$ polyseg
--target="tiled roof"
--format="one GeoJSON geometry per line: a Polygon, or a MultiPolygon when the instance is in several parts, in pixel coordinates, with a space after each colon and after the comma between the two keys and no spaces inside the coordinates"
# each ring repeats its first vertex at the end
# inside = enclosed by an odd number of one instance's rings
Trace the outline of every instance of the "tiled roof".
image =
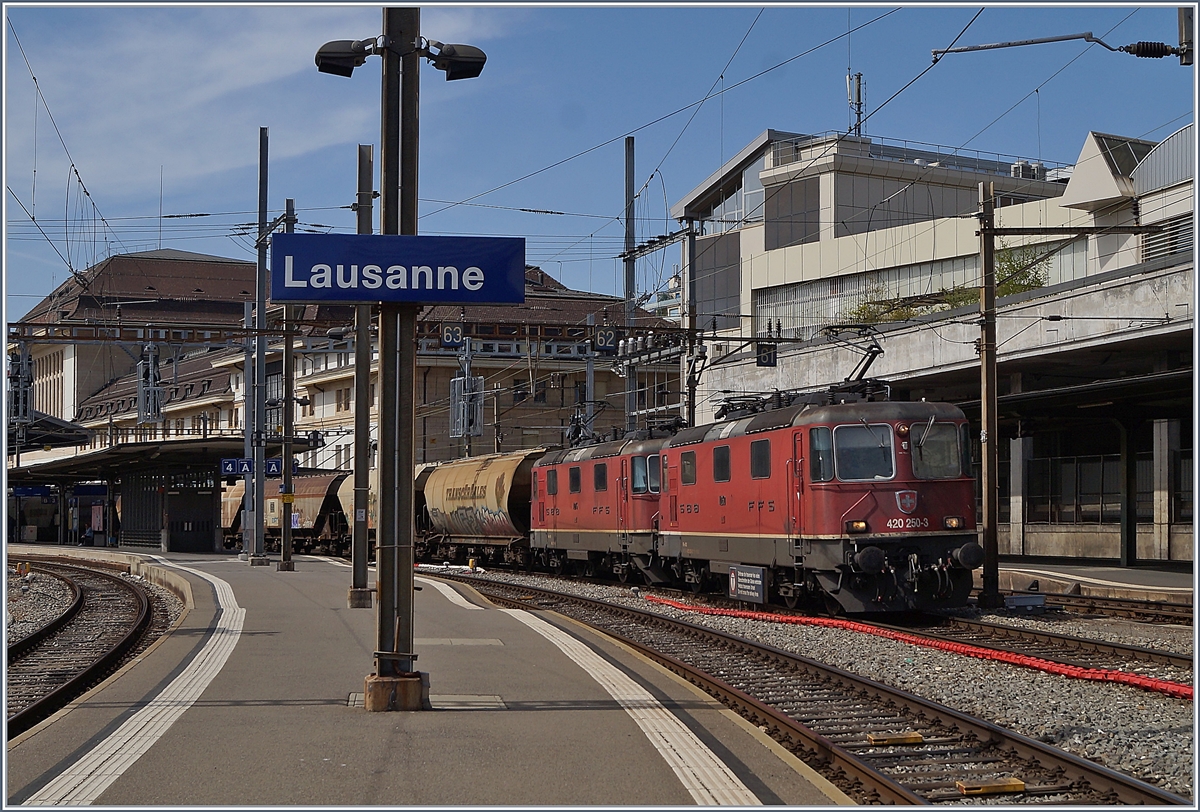
{"type": "Polygon", "coordinates": [[[111,321],[119,317],[126,322],[161,322],[224,323],[241,320],[243,302],[255,298],[255,263],[168,249],[112,256],[70,278],[28,312],[22,320],[46,323],[86,319],[111,321]]]}
{"type": "MultiPolygon", "coordinates": [[[[200,401],[223,393],[231,396],[230,371],[229,367],[213,367],[215,357],[229,353],[223,349],[182,359],[177,366],[168,360],[159,362],[160,384],[164,390],[163,407],[189,401],[200,401]]],[[[114,404],[111,411],[114,418],[126,418],[137,414],[137,374],[133,373],[119,378],[81,403],[78,410],[77,420],[84,422],[100,419],[109,415],[109,404],[114,404]]]]}

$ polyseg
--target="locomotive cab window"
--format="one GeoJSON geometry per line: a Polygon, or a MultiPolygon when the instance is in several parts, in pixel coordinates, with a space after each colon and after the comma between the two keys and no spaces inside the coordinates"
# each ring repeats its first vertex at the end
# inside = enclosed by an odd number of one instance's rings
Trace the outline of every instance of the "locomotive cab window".
{"type": "Polygon", "coordinates": [[[638,494],[643,494],[648,492],[648,475],[646,463],[646,459],[642,457],[631,457],[631,488],[633,493],[638,494]]]}
{"type": "Polygon", "coordinates": [[[730,446],[718,446],[713,449],[713,480],[716,482],[729,482],[731,469],[730,466],[730,446]]]}
{"type": "Polygon", "coordinates": [[[959,446],[959,432],[957,427],[950,423],[930,422],[912,424],[910,431],[913,473],[916,477],[924,479],[950,478],[962,475],[962,457],[959,446]]]}
{"type": "Polygon", "coordinates": [[[557,469],[550,469],[546,471],[546,493],[549,495],[556,495],[558,491],[557,482],[557,469]]]}
{"type": "Polygon", "coordinates": [[[569,489],[569,493],[579,493],[581,490],[581,468],[577,466],[573,466],[568,469],[569,489]]]}
{"type": "Polygon", "coordinates": [[[894,475],[893,434],[890,424],[864,424],[839,425],[834,430],[834,452],[836,473],[839,479],[846,481],[878,480],[891,479],[894,475]]]}
{"type": "Polygon", "coordinates": [[[694,451],[682,452],[680,458],[680,480],[682,485],[694,485],[696,482],[696,455],[694,451]]]}
{"type": "Polygon", "coordinates": [[[810,478],[812,482],[828,482],[834,480],[834,468],[832,435],[830,429],[825,427],[815,427],[809,430],[809,444],[810,478]]]}
{"type": "Polygon", "coordinates": [[[753,441],[750,446],[750,460],[751,478],[756,479],[770,478],[771,472],[771,457],[770,440],[765,439],[753,441]]]}
{"type": "Polygon", "coordinates": [[[598,463],[593,467],[594,490],[598,492],[607,490],[607,465],[604,463],[598,463]]]}
{"type": "Polygon", "coordinates": [[[649,491],[652,493],[659,493],[660,489],[660,459],[658,455],[652,455],[646,458],[648,467],[648,477],[649,491]]]}
{"type": "Polygon", "coordinates": [[[531,490],[531,494],[533,499],[538,499],[538,474],[535,470],[532,475],[531,490]]]}

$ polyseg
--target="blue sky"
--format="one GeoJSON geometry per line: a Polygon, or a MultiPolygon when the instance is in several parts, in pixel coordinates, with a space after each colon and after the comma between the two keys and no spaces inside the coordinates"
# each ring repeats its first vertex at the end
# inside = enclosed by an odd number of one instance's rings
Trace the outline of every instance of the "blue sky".
{"type": "MultiPolygon", "coordinates": [[[[980,6],[559,7],[555,6],[423,6],[421,31],[427,38],[478,45],[489,55],[481,78],[450,83],[426,64],[421,82],[421,233],[526,236],[529,261],[579,289],[620,292],[625,134],[635,135],[639,239],[672,231],[668,209],[765,128],[807,133],[846,130],[846,68],[865,74],[865,134],[1068,163],[1075,161],[1089,130],[1160,140],[1193,119],[1194,74],[1175,59],[1139,59],[1079,41],[949,56],[874,114],[874,110],[931,64],[931,49],[948,47],[980,6]]],[[[7,317],[15,321],[68,274],[116,252],[168,247],[243,259],[255,257],[243,227],[256,219],[259,126],[270,128],[270,207],[277,214],[288,197],[296,199],[302,229],[353,233],[356,145],[379,141],[379,60],[373,57],[349,79],[317,73],[312,56],[327,39],[368,39],[382,27],[380,6],[20,6],[5,6],[5,276],[7,317]],[[36,215],[43,237],[20,206],[36,215]],[[30,67],[49,110],[37,96],[30,67]]],[[[1176,6],[1072,6],[987,6],[958,41],[962,45],[1091,32],[1111,45],[1178,40],[1176,6]]],[[[639,285],[660,286],[679,259],[670,251],[640,262],[639,285]]]]}

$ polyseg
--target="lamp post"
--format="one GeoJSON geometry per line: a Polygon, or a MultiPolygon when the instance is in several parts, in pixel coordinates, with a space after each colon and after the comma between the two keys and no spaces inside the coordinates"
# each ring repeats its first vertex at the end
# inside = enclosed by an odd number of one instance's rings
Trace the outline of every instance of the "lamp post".
{"type": "MultiPolygon", "coordinates": [[[[379,319],[379,504],[376,547],[378,603],[375,672],[366,679],[365,704],[367,711],[418,710],[427,702],[427,682],[414,668],[416,656],[413,652],[414,453],[416,325],[420,304],[381,303],[379,319]]],[[[417,227],[419,58],[427,58],[451,80],[478,77],[487,58],[480,49],[465,45],[448,45],[421,38],[418,8],[384,8],[382,35],[370,41],[330,41],[317,50],[316,61],[319,71],[347,77],[373,53],[383,57],[381,113],[380,190],[380,234],[416,235],[417,227]]]]}

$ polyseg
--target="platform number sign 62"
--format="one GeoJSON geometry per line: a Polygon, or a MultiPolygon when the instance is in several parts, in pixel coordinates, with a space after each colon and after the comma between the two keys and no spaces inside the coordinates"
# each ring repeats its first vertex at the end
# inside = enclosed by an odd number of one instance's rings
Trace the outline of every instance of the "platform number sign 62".
{"type": "Polygon", "coordinates": [[[444,347],[461,347],[464,343],[464,325],[457,323],[443,323],[441,326],[441,345],[444,347]]]}
{"type": "Polygon", "coordinates": [[[615,353],[618,341],[618,334],[616,329],[608,327],[599,327],[594,330],[593,337],[593,346],[598,352],[615,353]]]}

